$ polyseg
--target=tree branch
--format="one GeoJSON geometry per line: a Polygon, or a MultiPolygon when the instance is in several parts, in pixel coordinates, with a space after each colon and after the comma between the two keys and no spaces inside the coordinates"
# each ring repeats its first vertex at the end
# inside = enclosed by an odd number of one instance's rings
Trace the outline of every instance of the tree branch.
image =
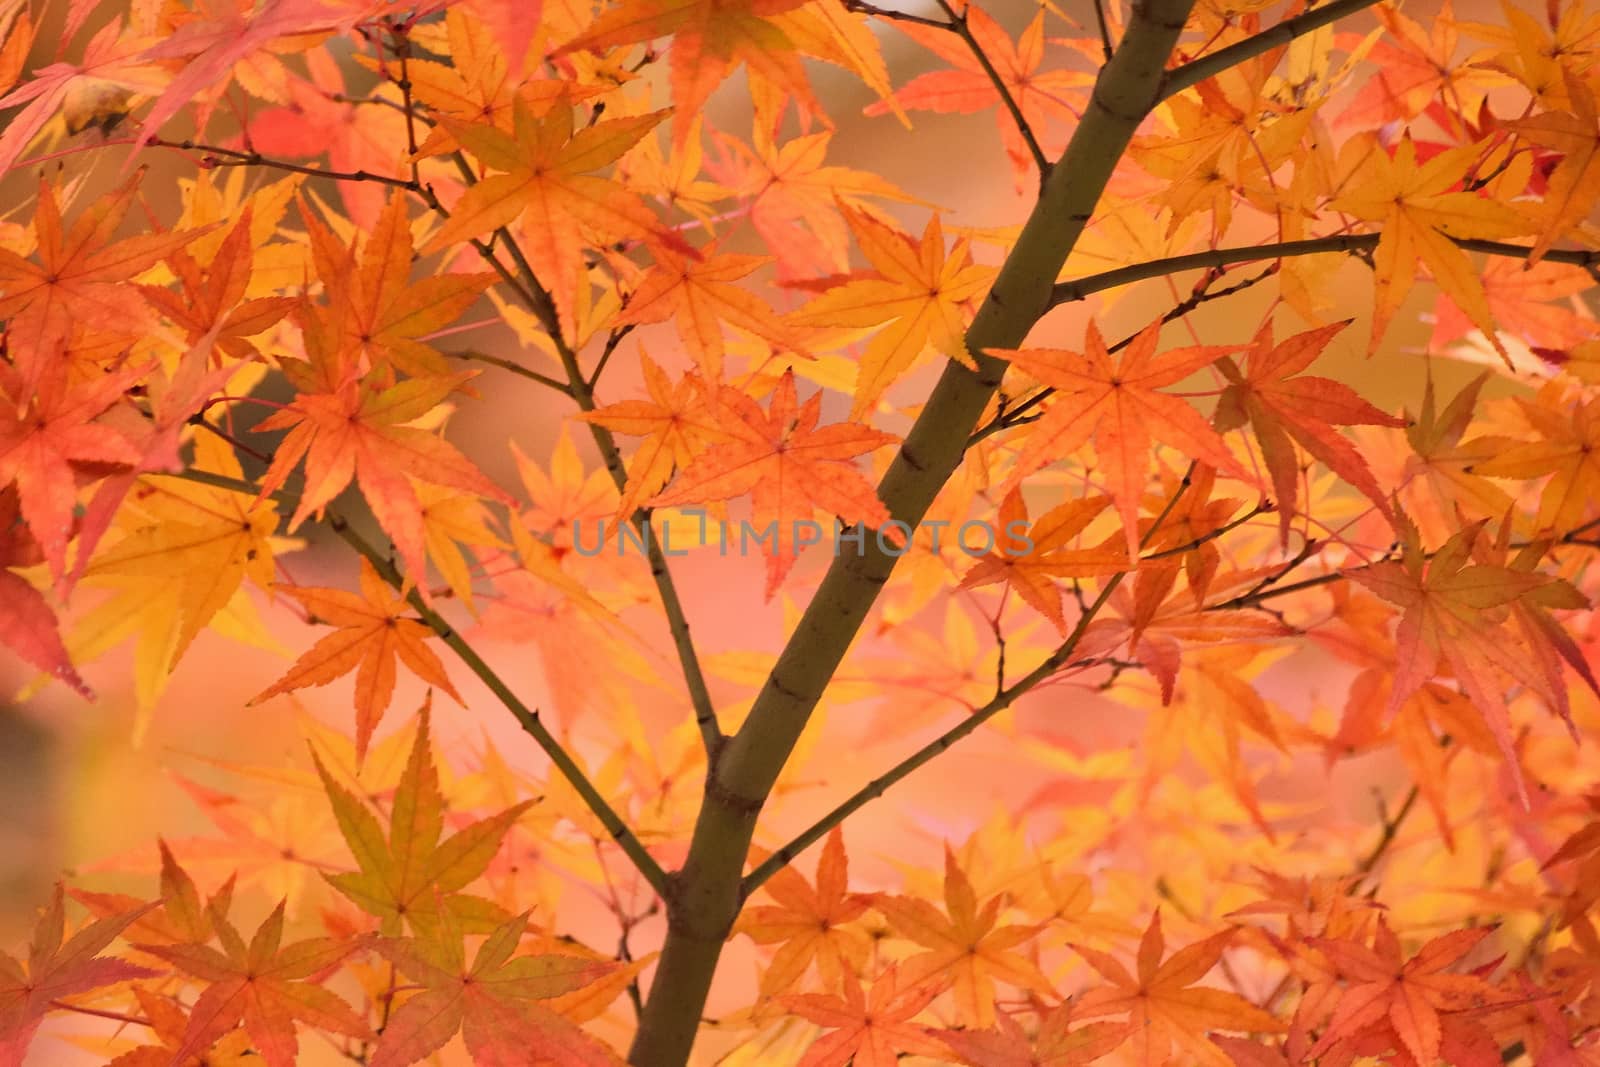
{"type": "Polygon", "coordinates": [[[1301,36],[1374,5],[1378,0],[1334,0],[1330,3],[1277,24],[1242,41],[1191,61],[1170,71],[1163,86],[1160,99],[1164,100],[1205,80],[1272,49],[1289,43],[1301,36]]]}
{"type": "MultiPolygon", "coordinates": [[[[1218,269],[1235,263],[1321,254],[1371,252],[1381,240],[1381,234],[1343,234],[1280,243],[1214,249],[1151,261],[1059,283],[1053,287],[1050,306],[1083,300],[1094,293],[1186,270],[1204,268],[1218,269]]],[[[1524,259],[1533,251],[1531,247],[1484,239],[1450,238],[1459,248],[1468,251],[1524,259]]],[[[1550,250],[1544,259],[1587,268],[1600,266],[1600,252],[1576,250],[1550,250]]]]}
{"type": "MultiPolygon", "coordinates": [[[[722,947],[742,903],[739,885],[758,816],[813,711],[897,561],[868,538],[860,555],[844,553],[834,559],[741,727],[713,759],[687,858],[668,899],[668,935],[629,1060],[637,1067],[680,1067],[687,1059],[722,947]]],[[[1133,133],[1159,99],[1167,61],[1195,0],[1137,0],[1123,42],[1098,78],[1089,103],[1062,157],[1044,181],[1038,201],[965,337],[978,365],[975,373],[952,361],[945,368],[879,487],[879,496],[894,519],[915,526],[960,463],[969,435],[1001,383],[1007,364],[987,351],[1017,347],[1049,307],[1053,282],[1084,229],[1133,133]]]]}
{"type": "MultiPolygon", "coordinates": [[[[648,562],[667,621],[708,760],[714,757],[724,741],[710,692],[662,546],[650,529],[650,512],[640,509],[630,518],[646,548],[648,562]]],[[[540,322],[555,347],[567,381],[564,390],[585,414],[597,409],[593,386],[610,355],[628,331],[613,331],[592,377],[585,377],[576,354],[561,331],[553,299],[540,282],[521,248],[507,229],[502,228],[495,233],[518,270],[523,283],[510,286],[540,322]]],[[[588,422],[590,433],[619,492],[626,488],[627,472],[612,432],[597,422],[588,422]]],[[[455,155],[457,165],[469,185],[479,180],[459,151],[455,155]]]]}
{"type": "MultiPolygon", "coordinates": [[[[968,717],[927,744],[871,782],[766,859],[741,881],[741,896],[746,897],[849,816],[949,748],[1068,664],[1082,637],[1122,581],[1132,572],[1125,571],[1112,574],[1094,601],[1084,608],[1069,635],[1050,655],[1012,686],[1001,689],[987,704],[973,710],[968,717]]],[[[1192,484],[1193,464],[1141,540],[1141,546],[1148,545],[1192,484]]],[[[1259,507],[1225,529],[1231,528],[1261,512],[1259,507]]],[[[1160,558],[1172,554],[1170,550],[1146,558],[1160,558]]],[[[1181,550],[1186,551],[1203,543],[1203,539],[1181,550]]]]}

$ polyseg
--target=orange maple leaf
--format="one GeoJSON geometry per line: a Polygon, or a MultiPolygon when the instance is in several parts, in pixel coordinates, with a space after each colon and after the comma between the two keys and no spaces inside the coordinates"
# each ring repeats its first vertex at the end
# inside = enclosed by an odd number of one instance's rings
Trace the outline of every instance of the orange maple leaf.
{"type": "Polygon", "coordinates": [[[641,352],[640,364],[649,400],[629,400],[601,407],[576,417],[625,435],[645,437],[628,459],[626,487],[616,509],[619,519],[631,516],[642,500],[655,495],[667,483],[675,469],[683,469],[717,432],[709,405],[705,383],[698,375],[688,374],[674,384],[658,365],[641,352]]]}
{"type": "MultiPolygon", "coordinates": [[[[296,303],[291,297],[245,298],[253,270],[254,250],[251,239],[252,211],[247,203],[234,226],[203,268],[186,249],[173,249],[165,258],[179,281],[181,292],[150,284],[138,287],[145,297],[164,317],[183,328],[190,345],[208,343],[223,355],[240,360],[259,357],[259,352],[247,338],[265,331],[281,319],[296,303]]],[[[212,362],[220,364],[222,359],[212,356],[212,362]]]]}
{"type": "Polygon", "coordinates": [[[460,893],[478,878],[493,860],[511,826],[535,801],[520,802],[493,816],[473,822],[441,841],[447,812],[431,750],[429,702],[424,704],[407,762],[393,793],[387,839],[377,819],[356,795],[339,785],[315,754],[316,767],[344,837],[360,867],[359,871],[326,876],[329,883],[364,911],[380,920],[384,934],[398,936],[404,922],[414,931],[437,931],[453,910],[472,917],[471,932],[487,932],[505,916],[493,903],[460,893]]]}
{"type": "Polygon", "coordinates": [[[114,958],[99,955],[123,930],[156,905],[149,904],[95,921],[63,941],[65,917],[63,889],[59,882],[35,929],[26,965],[0,951],[0,1066],[19,1067],[42,1018],[59,999],[131,979],[152,976],[157,972],[114,958]]]}
{"type": "Polygon", "coordinates": [[[1232,456],[1226,444],[1186,400],[1159,392],[1160,387],[1171,385],[1237,349],[1233,346],[1191,346],[1156,355],[1161,323],[1156,320],[1138,335],[1118,361],[1114,364],[1096,323],[1089,321],[1083,353],[1055,349],[989,350],[1054,390],[1054,396],[1040,422],[1030,426],[1012,471],[1001,491],[1009,494],[1024,478],[1093,439],[1109,491],[1122,516],[1129,558],[1139,555],[1138,509],[1146,478],[1152,436],[1217,469],[1249,481],[1249,476],[1232,456]]]}
{"type": "Polygon", "coordinates": [[[1393,317],[1414,285],[1417,262],[1428,268],[1439,288],[1455,302],[1509,364],[1509,357],[1497,333],[1482,284],[1468,255],[1451,238],[1501,238],[1524,232],[1529,226],[1516,209],[1479,194],[1453,190],[1480,152],[1475,144],[1445,151],[1419,165],[1414,144],[1408,132],[1392,155],[1376,144],[1347,182],[1344,192],[1330,204],[1333,208],[1380,224],[1380,240],[1374,253],[1375,297],[1371,345],[1375,351],[1393,317]]]}
{"type": "Polygon", "coordinates": [[[713,244],[698,262],[664,247],[656,251],[656,265],[644,276],[614,320],[615,325],[658,323],[673,318],[681,339],[694,356],[707,382],[720,383],[724,353],[723,329],[725,324],[767,341],[779,351],[806,354],[799,334],[775,316],[766,302],[749,291],[733,283],[770,261],[768,257],[717,253],[713,244]]]}
{"type": "Polygon", "coordinates": [[[665,228],[648,204],[617,182],[589,174],[616,161],[665,117],[665,111],[601,121],[575,131],[573,107],[562,99],[539,115],[528,100],[519,95],[514,102],[514,134],[491,124],[461,124],[441,117],[441,121],[470,154],[498,172],[470,185],[453,207],[450,218],[419,250],[425,255],[517,223],[520,245],[541,284],[550,292],[564,334],[575,335],[577,290],[586,272],[583,256],[587,238],[602,244],[624,239],[649,239],[695,256],[694,250],[665,228]]]}
{"type": "Polygon", "coordinates": [[[848,892],[848,863],[841,832],[836,826],[829,834],[818,862],[814,888],[792,867],[783,868],[763,884],[765,889],[779,904],[746,907],[735,925],[735,932],[745,934],[759,944],[783,942],[762,976],[760,989],[764,996],[795,987],[814,959],[825,988],[837,988],[844,973],[858,971],[865,963],[870,945],[865,930],[846,926],[866,913],[870,903],[864,895],[848,892]]]}
{"type": "Polygon", "coordinates": [[[813,395],[803,406],[798,405],[793,370],[786,370],[765,413],[748,394],[724,385],[715,398],[721,412],[721,427],[733,439],[711,448],[677,476],[667,489],[647,502],[651,506],[669,506],[730,499],[751,492],[753,524],[761,535],[773,530],[771,542],[762,539],[768,558],[766,597],[770,598],[795,561],[801,539],[797,527],[811,521],[816,508],[826,509],[844,521],[876,529],[891,518],[870,482],[850,465],[852,458],[896,441],[893,436],[850,421],[818,427],[822,394],[813,395]]]}
{"type": "Polygon", "coordinates": [[[1243,372],[1226,356],[1217,364],[1231,383],[1220,398],[1216,420],[1217,429],[1225,431],[1249,421],[1273,481],[1283,546],[1287,546],[1291,520],[1295,516],[1301,470],[1291,441],[1296,442],[1372,500],[1387,517],[1390,505],[1360,452],[1333,428],[1337,425],[1362,424],[1401,427],[1405,421],[1386,414],[1358,396],[1349,386],[1323,377],[1299,375],[1350,322],[1346,321],[1295,335],[1273,346],[1270,323],[1262,327],[1243,358],[1243,372]]]}
{"type": "Polygon", "coordinates": [[[997,536],[1010,543],[983,556],[962,579],[961,588],[975,588],[1002,581],[1065,633],[1066,627],[1057,578],[1104,576],[1130,568],[1124,546],[1104,544],[1088,548],[1068,547],[1111,501],[1106,495],[1096,494],[1068,501],[1028,524],[1026,506],[1019,489],[1013,489],[1001,503],[997,536]],[[1025,536],[1014,538],[1026,527],[1025,536]]]}
{"type": "Polygon", "coordinates": [[[1491,990],[1484,980],[1474,975],[1456,975],[1445,972],[1495,932],[1493,927],[1454,931],[1431,940],[1408,960],[1403,960],[1399,941],[1380,915],[1372,948],[1351,940],[1307,939],[1308,943],[1321,950],[1340,976],[1349,983],[1341,994],[1323,1036],[1306,1054],[1312,1059],[1371,1027],[1391,1027],[1416,1064],[1433,1064],[1439,1061],[1441,1037],[1440,1011],[1470,1007],[1491,990]]]}
{"type": "Polygon", "coordinates": [[[308,372],[297,374],[302,390],[290,404],[256,424],[259,431],[289,428],[261,482],[261,498],[279,489],[304,456],[305,484],[289,527],[291,532],[312,514],[318,515],[355,478],[373,513],[406,564],[406,580],[427,592],[424,521],[413,479],[508,503],[512,498],[483,475],[471,461],[435,433],[406,425],[428,414],[473,375],[412,378],[384,388],[382,370],[359,380],[352,376],[334,380],[334,342],[339,327],[312,312],[305,320],[307,341],[324,381],[312,381],[308,372]]]}
{"type": "Polygon", "coordinates": [[[496,277],[494,273],[442,274],[412,282],[410,276],[414,254],[406,195],[397,191],[388,199],[366,241],[358,264],[352,251],[341,248],[332,234],[302,198],[299,211],[306,222],[318,273],[339,311],[331,317],[342,326],[341,357],[365,356],[375,364],[385,363],[413,377],[444,376],[450,371],[439,351],[420,340],[454,321],[473,304],[496,277]]]}
{"type": "Polygon", "coordinates": [[[65,228],[53,186],[41,177],[33,221],[39,263],[35,263],[6,248],[0,248],[0,320],[5,320],[11,355],[25,387],[37,386],[47,364],[59,360],[58,348],[70,340],[74,329],[84,328],[136,335],[153,317],[138,288],[126,283],[205,231],[201,230],[143,234],[119,240],[112,240],[139,191],[142,171],[82,212],[69,228],[65,228]]]}
{"type": "Polygon", "coordinates": [[[1142,1067],[1158,1067],[1171,1061],[1173,1044],[1183,1050],[1184,1062],[1214,1067],[1233,1067],[1230,1058],[1207,1037],[1206,1031],[1214,1029],[1276,1033],[1287,1029],[1278,1019],[1232,992],[1193,985],[1217,964],[1236,931],[1229,929],[1182,948],[1163,962],[1164,944],[1158,908],[1139,945],[1135,976],[1110,954],[1075,944],[1071,948],[1113,985],[1088,990],[1078,999],[1076,1015],[1088,1019],[1127,1014],[1134,1061],[1142,1067]]]}
{"type": "Polygon", "coordinates": [[[1515,639],[1504,629],[1512,606],[1528,598],[1542,598],[1569,586],[1559,578],[1510,567],[1471,562],[1475,543],[1486,522],[1481,520],[1461,530],[1430,556],[1422,551],[1415,528],[1402,515],[1403,553],[1401,561],[1386,561],[1348,571],[1349,577],[1404,611],[1395,633],[1397,661],[1389,705],[1390,714],[1436,674],[1440,660],[1446,663],[1491,729],[1523,800],[1527,800],[1499,671],[1544,688],[1515,639]]]}
{"type": "Polygon", "coordinates": [[[247,943],[216,908],[211,916],[223,951],[198,943],[166,945],[140,944],[139,949],[165,960],[207,984],[193,1006],[181,1044],[171,1056],[174,1064],[203,1052],[241,1021],[268,1067],[294,1067],[299,1052],[294,1023],[303,1022],[319,1030],[371,1041],[371,1028],[341,998],[316,983],[316,979],[359,948],[355,940],[315,938],[282,945],[286,907],[281,901],[247,943]]]}
{"type": "Polygon", "coordinates": [[[896,964],[890,966],[873,982],[870,992],[864,991],[858,978],[852,972],[845,972],[843,996],[812,994],[784,996],[778,1002],[790,1011],[832,1030],[810,1046],[798,1067],[895,1067],[902,1053],[937,1056],[945,1054],[945,1045],[930,1034],[927,1028],[911,1021],[943,990],[940,982],[902,983],[896,964]]]}
{"type": "MultiPolygon", "coordinates": [[[[1060,67],[1040,72],[1044,57],[1044,9],[1040,9],[1014,44],[1009,34],[983,8],[967,3],[962,17],[975,43],[971,46],[949,31],[906,21],[895,21],[895,27],[951,65],[955,69],[919,74],[894,93],[893,100],[908,108],[963,115],[997,108],[996,118],[1006,153],[1020,179],[1035,162],[1009,109],[1003,108],[994,77],[974,52],[979,49],[1036,137],[1042,137],[1050,119],[1076,122],[1083,89],[1093,84],[1093,74],[1060,67]]],[[[882,115],[891,110],[887,101],[868,106],[867,115],[882,115]]]]}
{"type": "Polygon", "coordinates": [[[977,367],[965,347],[966,314],[962,306],[986,290],[997,271],[971,263],[965,239],[947,253],[938,215],[932,215],[919,242],[868,215],[841,204],[840,208],[877,275],[839,284],[789,316],[789,321],[800,326],[869,327],[893,321],[871,338],[859,362],[850,418],[859,419],[871,411],[884,392],[912,366],[928,345],[970,368],[977,367]]]}
{"type": "MultiPolygon", "coordinates": [[[[1517,398],[1520,408],[1539,435],[1535,441],[1490,440],[1494,451],[1483,461],[1466,468],[1470,473],[1495,478],[1533,478],[1552,475],[1542,491],[1537,523],[1541,530],[1561,536],[1593,518],[1600,496],[1600,400],[1541,395],[1533,399],[1517,398]]],[[[1465,451],[1480,443],[1476,438],[1461,447],[1465,451]]]]}
{"type": "Polygon", "coordinates": [[[958,1012],[964,1025],[986,1027],[995,1025],[995,979],[1048,996],[1051,992],[1050,980],[1017,949],[1037,936],[1039,927],[1028,925],[997,925],[1004,894],[993,896],[980,907],[973,888],[947,844],[945,852],[945,914],[941,914],[931,903],[918,897],[878,895],[872,903],[900,933],[927,949],[902,964],[911,985],[940,976],[953,983],[958,1012]]]}
{"type": "Polygon", "coordinates": [[[1550,176],[1545,195],[1537,204],[1545,222],[1527,260],[1529,267],[1538,264],[1554,242],[1588,218],[1593,204],[1600,193],[1600,121],[1594,95],[1583,77],[1562,68],[1570,111],[1550,111],[1507,124],[1508,128],[1534,143],[1561,153],[1563,158],[1550,176]]]}
{"type": "Polygon", "coordinates": [[[467,964],[460,930],[448,922],[433,936],[412,939],[382,938],[373,946],[422,990],[398,1005],[372,1054],[371,1067],[404,1067],[435,1052],[459,1031],[476,1067],[524,1067],[531,1062],[566,1067],[621,1067],[620,1057],[565,1018],[538,1004],[595,982],[618,968],[614,963],[570,955],[514,955],[529,923],[526,913],[495,928],[467,964]]]}
{"type": "Polygon", "coordinates": [[[845,272],[849,263],[849,229],[838,213],[840,203],[862,209],[865,195],[922,204],[877,174],[824,163],[834,131],[828,130],[800,136],[778,145],[772,132],[758,123],[747,146],[742,139],[720,136],[726,159],[720,164],[708,160],[708,169],[737,194],[749,200],[747,217],[766,247],[777,257],[777,277],[781,281],[845,272]]]}
{"type": "Polygon", "coordinates": [[[53,577],[60,578],[65,570],[67,546],[73,532],[76,503],[76,471],[80,465],[112,464],[130,467],[140,462],[140,454],[119,429],[93,421],[123,397],[124,392],[148,370],[144,367],[126,368],[77,384],[69,384],[66,362],[59,358],[47,366],[31,390],[0,365],[0,485],[0,490],[15,483],[22,516],[43,552],[53,577]]]}
{"type": "Polygon", "coordinates": [[[1093,1022],[1073,1029],[1069,1026],[1075,1019],[1075,1003],[1069,1000],[1044,1014],[1034,1038],[1030,1039],[1014,1016],[998,1014],[996,1027],[982,1030],[944,1030],[938,1035],[969,1067],[1075,1067],[1093,1063],[1108,1055],[1127,1039],[1127,1023],[1093,1022]]]}
{"type": "Polygon", "coordinates": [[[300,601],[315,619],[339,627],[303,654],[283,677],[248,702],[253,706],[275,695],[310,686],[324,685],[352,670],[356,670],[357,758],[364,756],[373,732],[391,700],[395,683],[397,659],[424,681],[460,700],[436,655],[423,642],[434,633],[421,622],[407,616],[408,606],[404,597],[395,593],[364,558],[360,578],[361,595],[331,588],[278,586],[277,590],[300,601]]]}
{"type": "Polygon", "coordinates": [[[674,110],[672,137],[674,148],[682,147],[694,116],[701,114],[710,95],[741,60],[752,74],[782,87],[808,111],[820,111],[790,37],[771,19],[802,6],[805,0],[624,0],[598,17],[583,33],[554,51],[555,58],[577,50],[595,51],[643,42],[670,35],[669,72],[674,110]]]}

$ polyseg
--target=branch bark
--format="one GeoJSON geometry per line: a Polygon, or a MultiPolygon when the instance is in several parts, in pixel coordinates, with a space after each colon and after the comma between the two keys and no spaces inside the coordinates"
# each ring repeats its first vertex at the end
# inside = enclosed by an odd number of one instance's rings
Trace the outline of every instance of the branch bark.
{"type": "MultiPolygon", "coordinates": [[[[629,1057],[635,1067],[679,1067],[687,1061],[723,944],[743,903],[740,881],[759,814],[811,714],[897,560],[865,537],[862,552],[836,557],[758,697],[743,727],[714,754],[685,866],[669,879],[667,939],[629,1057]]],[[[1195,0],[1139,0],[1117,52],[1101,72],[1084,115],[1062,157],[1043,184],[1041,196],[966,336],[979,369],[975,373],[949,363],[878,490],[893,518],[915,526],[960,462],[969,436],[1001,382],[1007,363],[986,354],[987,349],[1017,347],[1050,306],[1053,284],[1138,125],[1162,97],[1167,64],[1195,0]]]]}

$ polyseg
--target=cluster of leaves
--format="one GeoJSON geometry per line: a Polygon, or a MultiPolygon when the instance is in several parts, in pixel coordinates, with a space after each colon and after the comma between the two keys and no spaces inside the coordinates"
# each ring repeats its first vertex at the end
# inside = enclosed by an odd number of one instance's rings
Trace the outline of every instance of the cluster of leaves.
{"type": "Polygon", "coordinates": [[[1600,18],[1575,3],[1486,25],[1374,6],[1371,32],[1333,30],[1371,5],[1162,0],[1188,21],[1097,3],[1089,31],[1046,4],[1013,36],[991,12],[950,1],[929,17],[836,0],[623,0],[599,13],[564,2],[279,0],[255,6],[71,3],[54,63],[32,67],[43,12],[0,2],[0,172],[42,169],[27,214],[0,224],[0,641],[34,669],[89,696],[83,665],[132,638],[135,701],[147,713],[204,630],[272,648],[263,599],[324,628],[255,703],[353,677],[354,743],[314,735],[315,772],[264,772],[305,824],[265,821],[251,801],[194,785],[220,839],[162,845],[159,902],[71,889],[93,917],[68,937],[63,890],[41,917],[25,963],[0,956],[0,1064],[19,1063],[47,1014],[121,1023],[120,1064],[296,1063],[305,1031],[351,1061],[386,1067],[461,1054],[476,1064],[615,1064],[637,1013],[634,1063],[682,1062],[703,1008],[723,940],[776,946],[716,1029],[733,1063],[886,1066],[905,1053],[953,1063],[1456,1064],[1600,1064],[1596,703],[1590,563],[1600,535],[1600,328],[1583,302],[1600,266],[1587,220],[1600,191],[1600,18]],[[994,214],[993,202],[932,205],[878,175],[828,162],[834,128],[802,60],[844,69],[877,95],[869,116],[992,112],[1015,188],[1042,205],[1024,225],[954,226],[948,212],[994,214]],[[943,878],[907,857],[900,891],[850,889],[840,823],[970,733],[1010,725],[1007,774],[1044,779],[1022,814],[943,833],[943,878]],[[785,649],[697,646],[667,546],[728,559],[720,529],[765,554],[765,599],[814,596],[785,649]],[[549,763],[537,782],[518,777],[492,748],[446,788],[431,749],[429,715],[382,732],[401,669],[459,703],[463,671],[512,714],[549,763]],[[517,492],[446,438],[452,412],[510,376],[560,398],[575,417],[545,464],[512,442],[517,492]],[[1424,278],[1435,300],[1431,346],[1486,366],[1478,378],[1386,408],[1345,357],[1390,339],[1424,278]],[[1384,751],[1407,782],[1358,828],[1292,782],[1384,751]],[[858,767],[828,751],[920,744],[819,818],[808,781],[858,767]],[[281,564],[317,531],[347,544],[352,589],[298,584],[281,564]],[[1018,721],[1035,701],[1141,724],[1087,752],[1057,727],[1018,721]],[[600,896],[621,946],[601,953],[563,932],[563,887],[600,896]],[[538,701],[518,697],[481,651],[494,641],[534,646],[547,683],[538,701]],[[740,65],[753,103],[748,132],[709,127],[707,102],[740,65]],[[934,66],[894,87],[872,21],[902,30],[934,66]],[[663,980],[643,991],[629,934],[664,911],[663,980]],[[878,702],[886,712],[867,730],[825,735],[818,709],[878,702]],[[608,757],[592,767],[564,735],[580,717],[609,735],[608,757]],[[160,194],[138,157],[171,152],[194,169],[160,194]],[[1116,340],[1113,300],[1130,286],[1156,306],[1116,340]],[[753,817],[769,800],[810,823],[789,841],[753,817]],[[493,326],[522,342],[511,356],[451,340],[493,326]],[[1202,342],[1196,311],[1223,301],[1247,310],[1202,342]],[[1370,270],[1358,307],[1338,303],[1350,286],[1352,255],[1370,270]],[[787,864],[824,840],[813,882],[787,864]],[[108,191],[96,163],[125,161],[108,191]]]}

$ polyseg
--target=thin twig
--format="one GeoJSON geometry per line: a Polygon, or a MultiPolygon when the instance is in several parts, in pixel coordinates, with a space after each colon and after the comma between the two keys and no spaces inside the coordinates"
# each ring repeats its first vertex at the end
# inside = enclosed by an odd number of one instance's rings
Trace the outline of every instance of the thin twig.
{"type": "MultiPolygon", "coordinates": [[[[661,601],[707,757],[714,758],[725,739],[717,719],[714,705],[685,614],[660,542],[653,534],[649,512],[640,508],[630,519],[645,546],[651,573],[661,601]]],[[[592,380],[584,375],[576,353],[563,335],[553,299],[544,287],[514,237],[504,227],[496,233],[516,267],[522,284],[513,285],[513,289],[539,320],[556,349],[567,379],[566,390],[585,414],[597,409],[592,380]]],[[[627,470],[612,432],[597,422],[588,422],[590,433],[619,492],[626,490],[627,470]]],[[[457,163],[469,185],[478,179],[458,151],[457,163]]],[[[614,334],[610,344],[620,343],[621,334],[614,334]]]]}
{"type": "Polygon", "coordinates": [[[844,0],[844,7],[850,11],[889,21],[900,21],[912,23],[952,32],[956,32],[955,27],[949,23],[928,17],[878,6],[865,0],[844,0]]]}
{"type": "MultiPolygon", "coordinates": [[[[1121,571],[1110,576],[1097,597],[1080,616],[1068,637],[1030,672],[958,723],[863,787],[761,863],[741,881],[741,896],[747,898],[753,891],[854,812],[976,730],[994,716],[1012,705],[1017,699],[1059,671],[1071,658],[1090,625],[1130,571],[1121,571]]],[[[1192,485],[1193,463],[1176,489],[1141,540],[1141,546],[1147,545],[1192,485]]]]}
{"type": "MultiPolygon", "coordinates": [[[[1215,249],[1150,261],[1056,284],[1053,290],[1050,306],[1082,300],[1094,293],[1144,280],[1191,269],[1224,267],[1235,263],[1321,254],[1372,252],[1380,242],[1382,234],[1341,234],[1296,241],[1215,249]]],[[[1462,250],[1525,259],[1534,251],[1531,247],[1490,240],[1449,237],[1462,250]]],[[[1586,267],[1600,266],[1600,251],[1558,250],[1547,251],[1544,258],[1551,261],[1586,267]]]]}
{"type": "Polygon", "coordinates": [[[564,382],[531,369],[510,359],[474,350],[463,350],[444,353],[447,357],[488,364],[538,383],[567,396],[571,395],[568,385],[564,382]]]}
{"type": "Polygon", "coordinates": [[[1093,0],[1093,8],[1102,45],[1104,59],[1109,62],[1114,53],[1114,47],[1110,34],[1104,6],[1105,0],[1093,0]]]}
{"type": "Polygon", "coordinates": [[[1272,49],[1289,43],[1301,36],[1374,5],[1378,0],[1335,0],[1333,2],[1277,24],[1240,42],[1194,60],[1168,72],[1161,88],[1161,101],[1272,49]]]}
{"type": "MultiPolygon", "coordinates": [[[[420,191],[420,186],[414,180],[382,175],[365,170],[341,171],[294,163],[290,161],[264,155],[257,151],[232,149],[189,140],[173,141],[160,138],[150,138],[145,143],[159,147],[187,151],[198,151],[204,154],[203,165],[214,167],[239,166],[259,166],[337,181],[379,183],[415,192],[420,191]]],[[[98,148],[116,144],[135,144],[135,137],[104,141],[98,148]]]]}
{"type": "MultiPolygon", "coordinates": [[[[1259,273],[1222,289],[1213,290],[1209,287],[1226,274],[1227,267],[1214,268],[1196,284],[1190,295],[1163,314],[1160,321],[1164,324],[1171,323],[1189,314],[1202,304],[1242,292],[1260,283],[1277,272],[1277,265],[1273,264],[1259,273]]],[[[975,431],[969,439],[967,448],[1002,430],[1034,421],[1039,417],[1028,414],[1056,392],[1053,387],[1045,387],[1002,409],[989,423],[975,431]]],[[[1113,355],[1130,345],[1140,335],[1136,332],[1128,335],[1108,347],[1107,353],[1113,355]]]]}
{"type": "Polygon", "coordinates": [[[1038,170],[1041,183],[1047,178],[1053,165],[1044,152],[1022,111],[1018,101],[1014,98],[1004,80],[972,32],[965,14],[956,12],[948,0],[936,0],[951,22],[949,28],[961,36],[989,79],[1020,133],[1038,170]]]}

